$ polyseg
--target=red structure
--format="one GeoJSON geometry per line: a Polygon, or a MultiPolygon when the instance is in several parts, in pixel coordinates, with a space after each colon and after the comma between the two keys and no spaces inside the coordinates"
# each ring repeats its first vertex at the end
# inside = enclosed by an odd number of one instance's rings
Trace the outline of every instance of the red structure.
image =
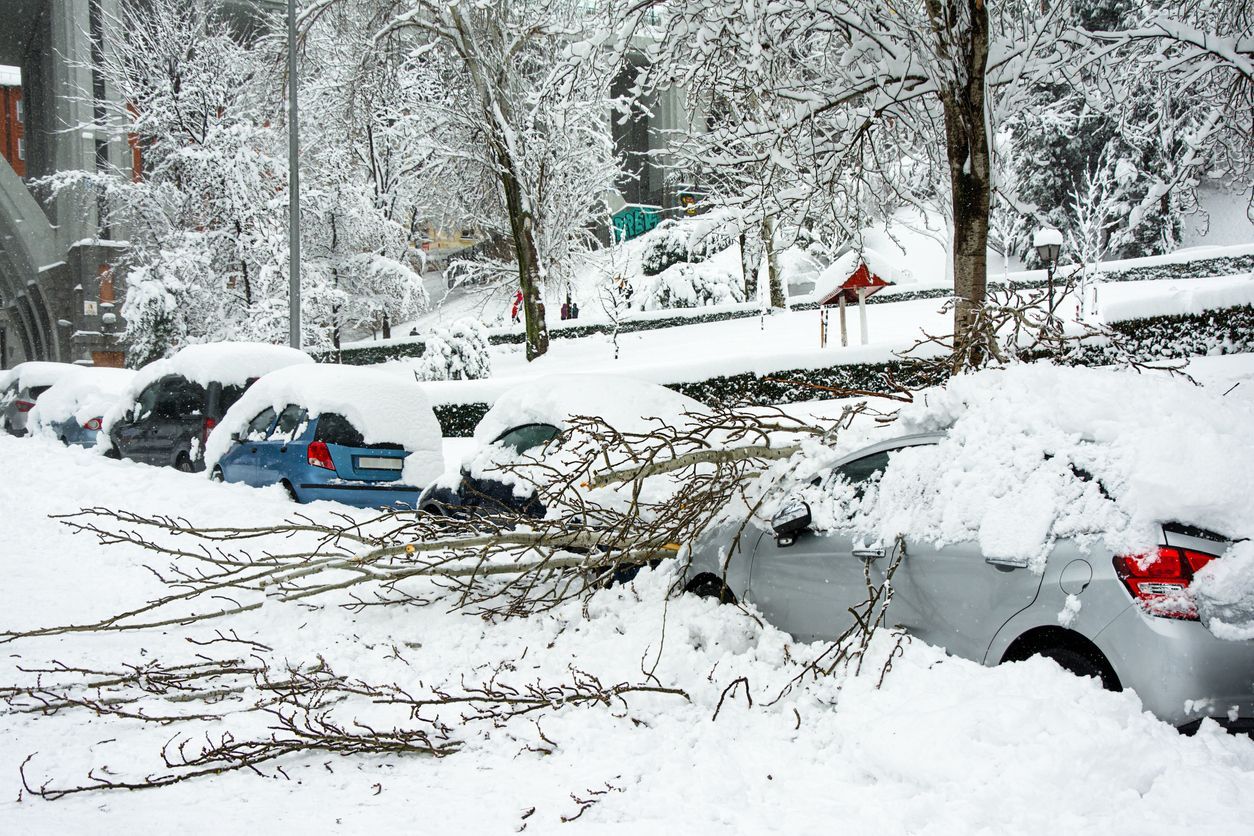
{"type": "Polygon", "coordinates": [[[865,262],[859,262],[858,266],[846,280],[819,300],[820,322],[820,346],[826,346],[828,329],[827,322],[827,310],[829,306],[838,305],[841,346],[848,346],[848,341],[845,307],[847,303],[857,303],[859,307],[860,333],[862,345],[868,342],[865,299],[891,284],[870,270],[865,262]]]}
{"type": "MultiPolygon", "coordinates": [[[[21,85],[0,84],[0,153],[9,163],[17,175],[24,178],[26,174],[26,152],[24,136],[24,115],[22,98],[22,89],[21,85]]],[[[9,81],[7,77],[0,76],[0,82],[9,81]]]]}
{"type": "Polygon", "coordinates": [[[818,302],[820,306],[836,305],[842,297],[847,302],[854,303],[859,301],[859,290],[862,290],[861,298],[865,298],[892,284],[876,274],[872,273],[865,263],[861,263],[845,282],[818,302]]]}

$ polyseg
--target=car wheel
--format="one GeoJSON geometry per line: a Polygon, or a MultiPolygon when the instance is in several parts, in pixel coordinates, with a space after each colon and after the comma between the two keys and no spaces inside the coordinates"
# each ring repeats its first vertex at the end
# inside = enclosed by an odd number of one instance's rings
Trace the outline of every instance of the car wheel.
{"type": "Polygon", "coordinates": [[[104,453],[104,457],[115,460],[120,460],[121,456],[119,452],[116,448],[108,448],[104,453]]]}
{"type": "Polygon", "coordinates": [[[187,454],[180,454],[175,464],[175,467],[178,471],[188,473],[194,472],[195,468],[190,458],[187,454]]]}
{"type": "Polygon", "coordinates": [[[224,482],[224,474],[222,470],[219,466],[215,466],[212,471],[210,477],[212,481],[220,483],[224,482]]]}
{"type": "Polygon", "coordinates": [[[290,482],[284,480],[280,483],[288,497],[291,501],[299,503],[299,499],[293,487],[290,482]]]}
{"type": "Polygon", "coordinates": [[[686,592],[702,597],[715,598],[721,603],[728,604],[736,604],[736,598],[721,579],[709,574],[703,574],[694,579],[685,589],[686,592]]]}
{"type": "Polygon", "coordinates": [[[1042,650],[1036,654],[1052,660],[1065,670],[1077,676],[1090,677],[1099,680],[1106,690],[1120,691],[1121,687],[1114,673],[1104,659],[1095,658],[1077,649],[1062,647],[1055,647],[1042,650]]]}

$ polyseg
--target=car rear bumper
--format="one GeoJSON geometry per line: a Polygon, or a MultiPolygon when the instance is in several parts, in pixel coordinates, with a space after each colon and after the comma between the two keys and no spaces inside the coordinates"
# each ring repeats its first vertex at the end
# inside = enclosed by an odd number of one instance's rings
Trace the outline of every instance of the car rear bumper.
{"type": "Polygon", "coordinates": [[[1162,719],[1186,730],[1195,729],[1201,720],[1208,717],[1236,730],[1254,726],[1254,641],[1228,641],[1217,638],[1200,622],[1148,616],[1133,604],[1096,636],[1097,643],[1110,660],[1125,688],[1135,690],[1146,708],[1162,719]]]}
{"type": "Polygon", "coordinates": [[[325,500],[362,508],[374,508],[384,506],[403,508],[416,508],[420,493],[419,489],[400,486],[393,484],[376,484],[346,480],[341,482],[321,483],[302,483],[297,486],[298,496],[303,502],[325,500]]]}

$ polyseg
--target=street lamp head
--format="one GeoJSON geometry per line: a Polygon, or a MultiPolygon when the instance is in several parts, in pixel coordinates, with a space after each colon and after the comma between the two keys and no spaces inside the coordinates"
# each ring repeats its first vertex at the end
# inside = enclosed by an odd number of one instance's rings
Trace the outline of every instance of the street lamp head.
{"type": "Polygon", "coordinates": [[[1045,265],[1052,266],[1058,261],[1063,240],[1063,235],[1058,229],[1046,227],[1038,230],[1033,237],[1033,245],[1038,256],[1045,265]]]}

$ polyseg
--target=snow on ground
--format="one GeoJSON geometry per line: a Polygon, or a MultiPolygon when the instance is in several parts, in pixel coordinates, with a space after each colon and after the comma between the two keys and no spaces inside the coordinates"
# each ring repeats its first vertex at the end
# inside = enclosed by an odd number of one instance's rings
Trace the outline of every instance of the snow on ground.
{"type": "MultiPolygon", "coordinates": [[[[495,623],[433,607],[315,608],[273,603],[225,622],[103,635],[29,638],[3,645],[0,684],[31,681],[19,668],[61,663],[113,668],[123,661],[172,663],[238,652],[237,646],[190,645],[227,626],[272,648],[255,652],[276,663],[311,664],[319,658],[340,674],[422,690],[483,682],[501,661],[500,682],[568,682],[573,667],[612,683],[656,683],[685,690],[689,696],[631,695],[615,707],[563,708],[502,724],[473,724],[463,731],[464,749],[446,758],[296,755],[249,770],[155,790],[79,795],[48,803],[21,792],[17,767],[34,752],[25,772],[32,782],[64,785],[83,780],[89,767],[119,779],[164,771],[155,753],[174,734],[263,731],[244,716],[141,729],[133,721],[70,711],[52,716],[0,714],[0,833],[54,833],[109,829],[218,833],[266,825],[349,833],[430,827],[448,834],[527,833],[807,833],[830,829],[891,834],[1196,832],[1243,835],[1254,815],[1254,743],[1207,726],[1188,739],[1142,711],[1134,693],[1111,694],[1040,659],[988,670],[913,642],[875,688],[889,644],[885,635],[859,677],[839,675],[808,683],[769,703],[820,647],[796,644],[736,609],[685,596],[666,602],[667,569],[643,573],[634,585],[601,591],[585,606],[569,604],[543,616],[495,623]],[[563,823],[581,810],[575,798],[596,800],[576,821],[563,823]]],[[[46,516],[96,504],[186,516],[200,523],[274,524],[294,511],[278,490],[222,484],[34,440],[0,439],[0,630],[98,619],[149,599],[162,589],[134,547],[103,547],[46,516]]],[[[376,705],[365,718],[376,724],[405,722],[408,713],[376,705]]],[[[300,510],[316,519],[354,510],[316,503],[300,510]]]]}

